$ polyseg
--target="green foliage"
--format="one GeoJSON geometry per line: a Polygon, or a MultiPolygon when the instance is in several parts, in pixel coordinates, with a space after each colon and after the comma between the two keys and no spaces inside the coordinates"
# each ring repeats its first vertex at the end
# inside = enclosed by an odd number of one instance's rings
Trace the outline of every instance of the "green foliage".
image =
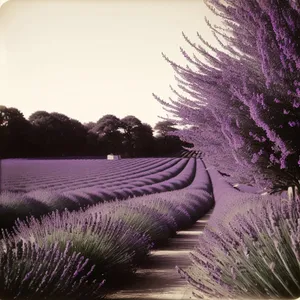
{"type": "Polygon", "coordinates": [[[164,136],[165,136],[169,133],[173,133],[171,132],[179,130],[173,126],[177,125],[174,122],[168,120],[157,122],[154,128],[157,132],[158,130],[159,135],[164,136]]]}
{"type": "Polygon", "coordinates": [[[21,239],[33,241],[43,247],[50,247],[56,242],[62,251],[70,241],[72,243],[70,247],[71,251],[79,252],[86,257],[89,258],[91,263],[97,267],[93,273],[110,281],[111,277],[121,276],[121,274],[132,273],[133,269],[133,257],[137,260],[136,251],[140,251],[143,256],[148,252],[150,247],[149,238],[126,225],[121,219],[117,220],[108,215],[103,214],[99,212],[89,213],[81,212],[71,213],[67,211],[60,213],[56,211],[49,215],[42,217],[41,221],[34,218],[27,219],[27,222],[17,222],[14,229],[15,235],[14,239],[21,239]]]}
{"type": "Polygon", "coordinates": [[[98,283],[89,279],[94,267],[88,268],[87,265],[88,260],[79,253],[70,252],[70,243],[65,244],[63,251],[59,251],[57,243],[52,244],[49,248],[39,247],[36,243],[19,241],[15,243],[5,241],[1,241],[0,254],[0,295],[1,299],[6,300],[14,299],[27,300],[48,299],[46,300],[71,299],[77,300],[90,299],[102,299],[104,295],[101,289],[104,282],[98,283]]]}
{"type": "Polygon", "coordinates": [[[154,210],[146,206],[141,203],[136,205],[128,203],[119,202],[114,205],[114,203],[111,207],[107,207],[107,212],[110,217],[114,220],[122,220],[125,224],[129,226],[138,232],[140,232],[150,237],[151,241],[156,243],[165,240],[167,240],[170,235],[170,231],[168,225],[168,216],[161,214],[154,210]]]}
{"type": "Polygon", "coordinates": [[[199,243],[199,247],[191,254],[193,265],[186,270],[178,269],[181,274],[186,277],[191,284],[198,289],[194,292],[199,296],[208,299],[222,297],[232,299],[250,298],[255,299],[268,298],[277,298],[294,299],[300,296],[300,249],[299,238],[300,202],[289,199],[283,199],[279,202],[277,197],[268,196],[266,201],[252,204],[246,213],[239,213],[232,217],[228,225],[223,223],[218,230],[211,226],[207,227],[199,243]]]}

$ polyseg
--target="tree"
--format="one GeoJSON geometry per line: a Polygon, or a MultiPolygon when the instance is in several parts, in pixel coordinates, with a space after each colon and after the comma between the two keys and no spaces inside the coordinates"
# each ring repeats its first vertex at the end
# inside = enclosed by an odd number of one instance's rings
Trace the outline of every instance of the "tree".
{"type": "Polygon", "coordinates": [[[123,147],[122,146],[123,136],[120,131],[121,123],[120,119],[113,115],[108,114],[99,119],[94,127],[89,131],[98,135],[98,141],[101,145],[104,154],[114,153],[118,153],[122,152],[123,147]]]}
{"type": "Polygon", "coordinates": [[[60,156],[65,153],[63,147],[64,139],[64,135],[62,127],[63,125],[61,120],[55,116],[55,112],[53,115],[45,111],[38,111],[30,115],[28,118],[34,128],[37,152],[37,156],[60,156]]]}
{"type": "Polygon", "coordinates": [[[88,129],[82,124],[77,120],[73,119],[69,119],[68,124],[68,131],[67,133],[69,137],[69,147],[68,152],[72,155],[80,155],[84,154],[85,149],[86,149],[88,129]]]}
{"type": "Polygon", "coordinates": [[[245,175],[250,182],[279,189],[284,189],[291,184],[300,187],[300,137],[300,45],[299,41],[300,27],[300,6],[295,0],[274,1],[270,0],[247,0],[233,1],[205,0],[206,5],[217,15],[223,18],[224,27],[214,26],[207,22],[222,49],[212,47],[197,33],[202,45],[191,42],[187,36],[183,34],[184,38],[196,53],[201,55],[202,60],[195,55],[189,55],[185,50],[180,49],[189,64],[184,68],[164,56],[174,69],[177,75],[178,86],[181,91],[173,90],[178,99],[168,103],[153,95],[166,109],[180,119],[180,125],[190,125],[193,126],[177,133],[183,139],[193,143],[195,148],[202,150],[207,165],[215,165],[220,170],[230,174],[233,180],[240,181],[245,175]]]}
{"type": "Polygon", "coordinates": [[[160,121],[155,125],[154,129],[158,132],[158,136],[156,138],[156,151],[157,155],[164,155],[162,156],[169,155],[178,154],[179,151],[183,149],[183,146],[188,146],[188,144],[180,140],[176,133],[178,133],[180,129],[178,129],[173,126],[177,126],[176,122],[168,120],[163,120],[165,121],[160,121]]]}
{"type": "Polygon", "coordinates": [[[130,115],[127,116],[121,119],[121,123],[120,127],[123,129],[124,140],[123,144],[126,150],[126,155],[133,157],[135,156],[135,143],[134,134],[142,124],[142,123],[139,119],[134,116],[130,115]]]}
{"type": "Polygon", "coordinates": [[[57,136],[58,131],[54,128],[58,126],[54,125],[56,119],[49,113],[45,111],[36,111],[29,116],[28,120],[32,125],[35,139],[35,150],[32,156],[41,156],[39,157],[57,155],[56,152],[58,148],[56,144],[57,136]]]}
{"type": "Polygon", "coordinates": [[[87,122],[89,123],[85,123],[83,124],[86,129],[87,127],[87,130],[91,130],[94,126],[95,128],[96,123],[94,122],[87,122]]]}
{"type": "Polygon", "coordinates": [[[152,128],[149,124],[143,123],[140,124],[132,129],[131,138],[133,154],[134,157],[141,157],[152,156],[154,151],[154,143],[153,130],[152,128]]]}
{"type": "Polygon", "coordinates": [[[109,114],[104,116],[97,121],[95,126],[91,129],[91,131],[101,135],[103,135],[117,131],[118,131],[121,125],[121,123],[120,119],[113,115],[112,115],[109,114]]]}
{"type": "Polygon", "coordinates": [[[102,148],[101,147],[101,143],[99,138],[97,134],[91,131],[89,131],[87,132],[86,141],[86,147],[84,151],[84,154],[87,155],[97,155],[97,156],[101,155],[105,155],[104,149],[102,148]]]}
{"type": "Polygon", "coordinates": [[[86,149],[87,130],[80,122],[74,119],[71,119],[67,116],[63,114],[55,112],[50,113],[43,111],[37,111],[30,116],[29,120],[33,126],[35,135],[37,153],[34,155],[43,156],[65,156],[80,155],[85,147],[86,149]]]}
{"type": "Polygon", "coordinates": [[[168,133],[172,133],[173,131],[177,131],[178,129],[173,126],[176,126],[176,123],[169,120],[165,120],[157,123],[154,128],[157,132],[158,130],[158,134],[162,136],[166,136],[168,133]]]}
{"type": "Polygon", "coordinates": [[[50,114],[48,112],[44,111],[37,111],[33,113],[29,116],[29,118],[28,119],[30,123],[34,125],[36,121],[37,123],[38,121],[38,120],[49,117],[50,114]]]}
{"type": "Polygon", "coordinates": [[[30,152],[32,145],[32,129],[30,123],[25,119],[23,114],[19,110],[15,108],[8,108],[5,106],[0,106],[0,138],[1,142],[0,153],[0,157],[18,157],[27,156],[30,152]]]}

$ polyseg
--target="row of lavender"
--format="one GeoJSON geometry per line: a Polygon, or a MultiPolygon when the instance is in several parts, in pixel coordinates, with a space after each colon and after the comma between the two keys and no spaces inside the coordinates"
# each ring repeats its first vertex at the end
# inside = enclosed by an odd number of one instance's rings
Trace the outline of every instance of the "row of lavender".
{"type": "Polygon", "coordinates": [[[142,196],[126,200],[95,204],[86,209],[72,212],[66,211],[62,213],[56,212],[38,219],[31,217],[24,221],[18,221],[11,231],[3,230],[4,237],[1,241],[0,254],[0,298],[19,299],[98,299],[104,297],[111,287],[116,287],[128,277],[148,254],[151,248],[175,234],[177,230],[187,227],[210,210],[214,203],[212,193],[210,179],[201,160],[196,160],[196,173],[193,181],[189,186],[181,190],[142,196]]]}
{"type": "Polygon", "coordinates": [[[33,189],[46,189],[59,192],[71,187],[74,189],[102,185],[108,180],[114,180],[117,176],[118,180],[131,174],[134,175],[132,179],[141,178],[151,174],[165,170],[179,162],[180,158],[140,158],[138,159],[126,159],[114,161],[102,160],[39,160],[11,159],[1,160],[1,184],[2,190],[7,190],[19,192],[27,192],[33,189]]]}
{"type": "Polygon", "coordinates": [[[184,149],[182,150],[178,153],[178,157],[179,156],[183,158],[189,158],[193,157],[197,158],[201,158],[201,152],[196,150],[188,150],[184,149]]]}
{"type": "MultiPolygon", "coordinates": [[[[8,227],[18,218],[22,219],[29,215],[38,216],[48,213],[57,209],[62,210],[66,208],[69,210],[75,210],[88,205],[115,199],[125,199],[136,196],[142,196],[148,194],[170,191],[184,188],[190,184],[195,176],[196,160],[193,158],[189,159],[160,159],[152,161],[152,165],[148,165],[147,161],[136,164],[140,160],[135,160],[134,168],[126,169],[117,174],[113,173],[109,174],[105,177],[101,176],[96,177],[88,181],[84,176],[84,171],[81,180],[68,185],[65,183],[63,192],[59,186],[54,190],[35,190],[25,193],[18,193],[6,191],[0,194],[0,227],[8,227]]],[[[101,160],[93,163],[104,167],[101,160]]],[[[50,169],[48,175],[41,180],[46,181],[51,171],[50,169]]],[[[115,163],[114,168],[118,166],[121,168],[122,164],[115,163]]],[[[60,185],[60,181],[58,179],[55,184],[60,185]]],[[[64,164],[61,168],[63,173],[64,164]]],[[[32,173],[38,172],[35,169],[32,173]]],[[[50,163],[51,168],[54,166],[50,163]]]]}
{"type": "Polygon", "coordinates": [[[209,171],[212,182],[214,196],[216,204],[210,219],[199,241],[199,245],[191,255],[192,266],[186,270],[177,269],[196,289],[194,294],[204,299],[221,298],[233,299],[262,298],[277,298],[294,299],[300,296],[300,198],[284,199],[277,195],[262,195],[238,191],[225,181],[215,169],[209,171]]]}

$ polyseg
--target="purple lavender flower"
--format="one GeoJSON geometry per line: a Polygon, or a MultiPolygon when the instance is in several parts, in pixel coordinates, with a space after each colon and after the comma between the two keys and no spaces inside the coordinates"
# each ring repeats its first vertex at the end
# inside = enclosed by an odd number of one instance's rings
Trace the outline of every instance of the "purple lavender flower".
{"type": "Polygon", "coordinates": [[[206,0],[206,4],[214,13],[222,17],[224,28],[207,23],[222,48],[213,47],[198,34],[201,44],[194,43],[184,33],[183,36],[188,45],[196,52],[192,57],[187,55],[187,51],[180,49],[189,64],[185,67],[180,66],[164,55],[165,60],[175,69],[179,89],[184,92],[185,96],[176,91],[177,99],[166,102],[153,95],[174,116],[169,120],[178,119],[180,124],[190,126],[173,134],[194,145],[194,149],[202,152],[205,162],[231,175],[233,179],[239,182],[246,176],[251,183],[267,184],[265,178],[269,176],[268,187],[281,186],[283,190],[292,182],[298,184],[300,174],[297,165],[299,150],[299,125],[300,89],[299,84],[300,56],[298,42],[300,24],[299,19],[299,6],[295,0],[287,0],[284,7],[270,0],[262,1],[249,0],[236,2],[229,0],[222,2],[215,0],[206,0]],[[257,141],[265,150],[266,154],[257,161],[257,141]]]}

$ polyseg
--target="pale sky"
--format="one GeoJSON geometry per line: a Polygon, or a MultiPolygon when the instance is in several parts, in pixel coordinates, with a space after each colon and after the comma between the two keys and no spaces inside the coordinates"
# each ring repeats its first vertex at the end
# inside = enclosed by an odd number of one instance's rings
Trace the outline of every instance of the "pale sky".
{"type": "MultiPolygon", "coordinates": [[[[38,110],[62,113],[81,122],[96,121],[105,114],[113,114],[120,118],[129,115],[134,115],[142,121],[152,125],[159,121],[158,115],[167,116],[162,107],[152,96],[153,92],[165,100],[174,95],[169,88],[170,84],[175,87],[174,71],[161,55],[162,51],[175,62],[185,65],[186,63],[179,50],[180,46],[190,49],[180,33],[185,32],[192,40],[198,43],[196,36],[197,31],[207,40],[214,44],[213,38],[204,21],[205,15],[214,22],[215,16],[207,9],[202,0],[37,0],[11,0],[0,6],[0,105],[18,108],[26,117],[38,110]]],[[[0,4],[6,1],[0,0],[0,4]]]]}

